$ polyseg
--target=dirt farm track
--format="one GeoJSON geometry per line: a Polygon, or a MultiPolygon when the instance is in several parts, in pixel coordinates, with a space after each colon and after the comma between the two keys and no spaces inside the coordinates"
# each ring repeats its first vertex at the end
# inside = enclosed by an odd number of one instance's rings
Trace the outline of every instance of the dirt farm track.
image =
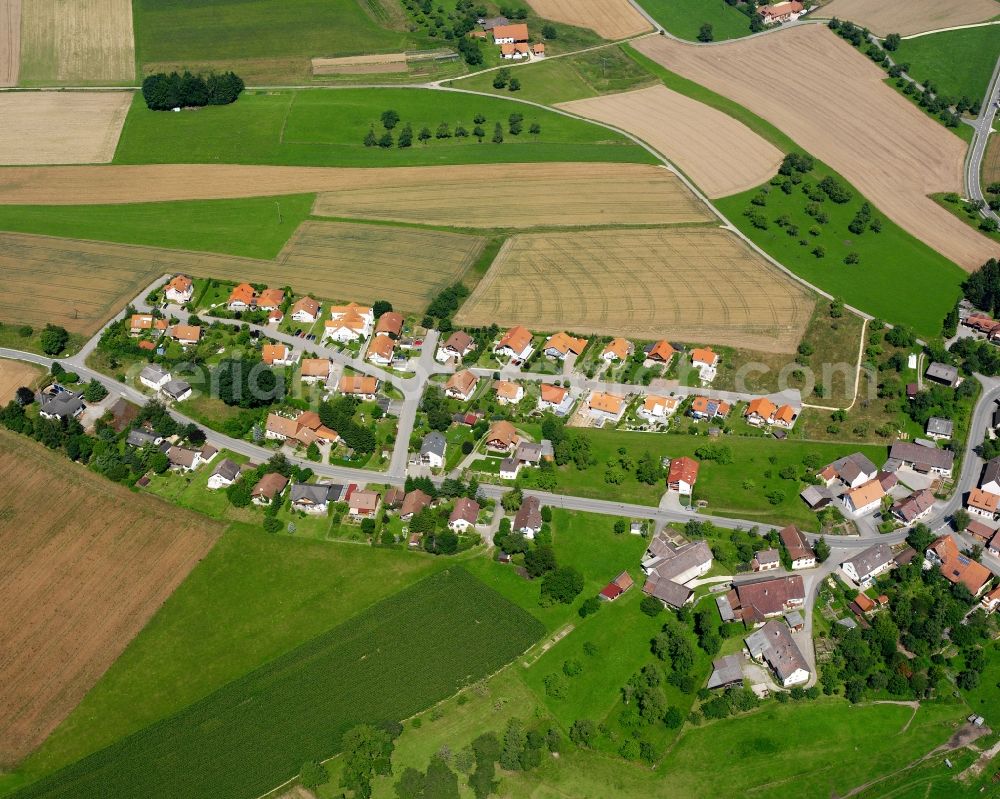
{"type": "Polygon", "coordinates": [[[767,35],[711,47],[697,47],[661,37],[643,39],[634,43],[636,48],[668,69],[734,100],[773,124],[837,171],[898,225],[969,271],[997,254],[998,246],[937,205],[927,195],[936,192],[961,191],[965,143],[883,83],[884,72],[822,25],[803,25],[767,35]],[[748,80],[747,75],[767,75],[767,80],[748,80]],[[800,70],[803,64],[810,65],[807,79],[800,70]]]}
{"type": "Polygon", "coordinates": [[[730,232],[717,228],[665,228],[620,231],[610,230],[516,235],[507,241],[489,271],[454,317],[456,325],[522,324],[538,330],[571,330],[577,332],[734,345],[767,352],[794,352],[813,310],[814,297],[797,283],[775,269],[730,232]]]}
{"type": "Polygon", "coordinates": [[[67,461],[64,456],[5,431],[0,431],[0,473],[18,476],[0,483],[0,508],[4,509],[0,532],[0,639],[5,643],[0,653],[0,764],[11,764],[31,752],[69,713],[203,556],[211,549],[219,532],[214,522],[132,492],[67,461]],[[53,486],[58,486],[58,501],[53,501],[53,486]]]}

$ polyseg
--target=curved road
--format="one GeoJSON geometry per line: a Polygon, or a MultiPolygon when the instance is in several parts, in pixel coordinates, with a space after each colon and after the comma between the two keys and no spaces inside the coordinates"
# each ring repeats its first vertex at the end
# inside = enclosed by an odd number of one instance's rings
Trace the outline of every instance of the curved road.
{"type": "Polygon", "coordinates": [[[974,129],[973,139],[966,157],[964,176],[967,198],[984,202],[981,213],[984,217],[993,219],[1000,223],[1000,217],[986,205],[981,180],[981,169],[993,123],[997,112],[997,104],[1000,100],[1000,57],[998,59],[982,103],[979,115],[976,120],[970,123],[974,129]]]}

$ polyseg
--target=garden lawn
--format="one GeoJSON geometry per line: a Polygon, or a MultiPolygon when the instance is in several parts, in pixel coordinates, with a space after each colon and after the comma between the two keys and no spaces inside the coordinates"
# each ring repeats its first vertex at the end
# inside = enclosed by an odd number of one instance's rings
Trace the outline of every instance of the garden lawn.
{"type": "MultiPolygon", "coordinates": [[[[820,205],[829,218],[828,224],[820,225],[804,211],[810,201],[798,185],[787,195],[776,186],[766,186],[714,201],[724,215],[759,246],[800,277],[857,308],[893,323],[910,326],[924,339],[940,335],[942,320],[958,299],[965,272],[946,258],[908,234],[874,208],[872,216],[881,220],[881,232],[866,230],[859,236],[847,229],[864,200],[853,188],[853,200],[838,205],[828,199],[820,205]],[[761,213],[767,219],[767,228],[762,230],[752,225],[744,212],[748,209],[761,213]],[[799,230],[796,235],[788,235],[788,227],[777,226],[774,221],[784,216],[799,230]],[[769,189],[764,207],[751,205],[751,200],[763,189],[769,189]],[[852,251],[859,255],[860,261],[852,266],[843,262],[852,251]],[[822,258],[812,253],[818,245],[826,251],[822,258]],[[808,232],[814,227],[821,231],[817,237],[808,232]]],[[[813,171],[803,176],[803,183],[817,184],[832,171],[818,163],[813,171]]]]}
{"type": "Polygon", "coordinates": [[[0,779],[0,790],[37,779],[183,708],[353,616],[366,607],[441,567],[444,563],[393,550],[280,538],[245,525],[233,525],[57,731],[8,780],[0,779]]]}
{"type": "Polygon", "coordinates": [[[643,4],[643,8],[670,33],[677,37],[691,41],[695,41],[703,24],[707,23],[712,25],[714,41],[718,41],[743,37],[750,34],[750,18],[724,0],[647,0],[643,4]]]}
{"type": "Polygon", "coordinates": [[[960,30],[945,31],[902,41],[897,51],[891,54],[894,62],[910,64],[908,74],[919,83],[931,82],[941,94],[958,99],[964,96],[973,101],[982,101],[998,57],[1000,57],[1000,34],[994,25],[960,30]]]}
{"type": "Polygon", "coordinates": [[[196,113],[173,114],[149,111],[138,95],[129,112],[116,154],[114,163],[230,163],[335,166],[379,166],[564,161],[653,162],[653,156],[624,137],[596,125],[523,104],[474,95],[419,89],[347,89],[249,92],[232,105],[202,108],[196,113]],[[407,122],[413,126],[413,147],[364,147],[365,134],[374,126],[377,136],[383,132],[379,116],[387,109],[395,110],[402,119],[394,131],[394,141],[407,122]],[[435,135],[441,122],[464,125],[471,134],[465,138],[431,139],[422,145],[416,138],[424,125],[435,135]],[[523,114],[523,130],[517,137],[509,134],[508,117],[515,113],[523,114]],[[476,114],[485,115],[483,142],[471,135],[476,114]],[[494,124],[502,125],[504,142],[493,144],[494,124]],[[529,127],[536,122],[541,126],[540,134],[530,134],[529,127]]]}
{"type": "Polygon", "coordinates": [[[404,719],[502,667],[541,637],[543,626],[457,565],[423,580],[226,686],[178,713],[16,794],[19,798],[67,796],[83,799],[141,795],[150,799],[237,799],[260,795],[296,775],[303,761],[328,758],[340,748],[342,736],[357,724],[404,719]]]}
{"type": "Polygon", "coordinates": [[[309,214],[314,198],[313,193],[275,197],[81,206],[0,205],[0,230],[60,237],[209,252],[264,259],[274,259],[292,233],[309,214]]]}
{"type": "Polygon", "coordinates": [[[987,665],[980,678],[978,687],[972,691],[963,691],[963,694],[973,711],[980,714],[994,714],[1000,706],[1000,643],[994,641],[984,646],[987,659],[987,665]]]}

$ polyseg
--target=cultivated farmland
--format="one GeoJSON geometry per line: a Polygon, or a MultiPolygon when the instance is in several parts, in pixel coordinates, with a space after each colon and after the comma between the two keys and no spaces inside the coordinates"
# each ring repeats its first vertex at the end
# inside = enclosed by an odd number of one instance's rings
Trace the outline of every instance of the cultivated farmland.
{"type": "Polygon", "coordinates": [[[406,72],[408,67],[405,53],[389,53],[380,55],[350,56],[331,58],[315,58],[311,60],[313,75],[320,75],[383,73],[406,72]]]}
{"type": "Polygon", "coordinates": [[[17,389],[22,386],[31,387],[42,373],[41,369],[31,364],[12,360],[0,359],[0,405],[4,405],[12,399],[17,389]]]}
{"type": "Polygon", "coordinates": [[[339,749],[342,735],[356,724],[401,720],[505,665],[545,633],[542,623],[457,566],[426,579],[201,700],[185,710],[17,793],[19,799],[65,796],[81,799],[141,796],[151,799],[237,799],[260,795],[295,775],[305,760],[327,758],[339,749]]]}
{"type": "Polygon", "coordinates": [[[732,99],[773,124],[841,174],[898,225],[968,270],[975,269],[997,251],[994,244],[940,207],[926,195],[943,191],[961,191],[961,172],[966,144],[884,83],[884,72],[823,26],[804,25],[771,35],[703,48],[660,37],[637,41],[636,48],[668,69],[732,99]],[[797,66],[810,63],[810,80],[802,80],[797,66]],[[768,75],[768,80],[747,80],[746,75],[768,75]]]}
{"type": "Polygon", "coordinates": [[[954,26],[990,20],[998,15],[998,7],[995,0],[954,0],[944,3],[933,0],[886,0],[882,3],[869,0],[834,0],[822,8],[821,15],[825,17],[838,17],[868,28],[878,35],[883,36],[893,32],[907,35],[954,26]]]}
{"type": "Polygon", "coordinates": [[[1000,182],[1000,136],[995,136],[989,141],[982,166],[981,182],[984,186],[996,182],[1000,182]]]}
{"type": "Polygon", "coordinates": [[[484,228],[637,224],[661,224],[712,221],[712,214],[676,176],[662,167],[641,165],[581,164],[556,164],[548,165],[515,165],[507,168],[473,167],[436,167],[399,170],[367,170],[347,173],[341,189],[318,195],[313,211],[315,215],[364,218],[484,228]],[[482,202],[483,182],[489,183],[489,202],[482,202]]]}
{"type": "Polygon", "coordinates": [[[198,561],[210,550],[219,532],[212,522],[132,493],[66,461],[65,457],[0,431],[0,473],[18,476],[0,483],[0,507],[4,508],[0,536],[0,637],[5,642],[0,657],[0,758],[7,765],[30,753],[74,707],[198,561]],[[58,485],[59,502],[52,502],[53,485],[58,485]]]}
{"type": "Polygon", "coordinates": [[[135,53],[133,37],[132,3],[128,0],[78,0],[68,3],[63,0],[32,0],[23,4],[21,79],[22,85],[78,85],[120,83],[132,83],[135,78],[135,53]]]}
{"type": "Polygon", "coordinates": [[[20,25],[21,13],[21,0],[0,0],[0,87],[16,86],[19,74],[21,29],[20,25]]]}
{"type": "Polygon", "coordinates": [[[0,161],[4,165],[90,163],[108,162],[112,159],[131,100],[131,94],[122,92],[63,92],[41,93],[12,92],[0,95],[0,161]]]}
{"type": "Polygon", "coordinates": [[[0,299],[0,320],[42,326],[49,322],[60,325],[72,332],[90,335],[156,276],[165,272],[165,263],[159,262],[140,248],[127,247],[17,234],[0,233],[0,270],[5,280],[5,290],[0,299]]]}
{"type": "Polygon", "coordinates": [[[555,21],[592,29],[599,35],[606,39],[615,40],[628,37],[651,30],[651,24],[626,0],[529,0],[529,4],[539,16],[555,21]]]}
{"type": "Polygon", "coordinates": [[[776,270],[732,234],[720,229],[686,228],[518,235],[507,241],[490,270],[454,318],[457,325],[522,324],[538,330],[566,329],[604,334],[734,345],[769,352],[794,352],[812,312],[812,297],[799,284],[776,270]]]}
{"type": "Polygon", "coordinates": [[[576,114],[610,124],[634,134],[654,147],[677,165],[710,197],[726,196],[760,185],[775,174],[783,156],[778,149],[734,118],[666,87],[660,85],[635,91],[563,103],[559,107],[576,114]]]}

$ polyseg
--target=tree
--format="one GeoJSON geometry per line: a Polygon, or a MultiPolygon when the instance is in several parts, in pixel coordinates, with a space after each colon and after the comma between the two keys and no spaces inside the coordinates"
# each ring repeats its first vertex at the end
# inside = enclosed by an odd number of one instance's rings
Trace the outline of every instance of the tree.
{"type": "Polygon", "coordinates": [[[886,50],[891,52],[897,50],[901,42],[901,37],[899,33],[889,33],[883,41],[883,46],[886,50]]]}
{"type": "Polygon", "coordinates": [[[542,576],[556,569],[556,562],[555,553],[551,545],[545,544],[541,544],[531,548],[525,554],[525,569],[530,577],[535,578],[542,576]]]}
{"type": "Polygon", "coordinates": [[[20,386],[15,393],[15,400],[21,407],[31,405],[34,401],[34,392],[29,388],[25,386],[20,386]]]}
{"type": "Polygon", "coordinates": [[[599,611],[601,607],[601,601],[596,597],[591,597],[584,601],[584,602],[579,609],[578,613],[583,618],[599,611]]]}
{"type": "MultiPolygon", "coordinates": [[[[506,87],[507,83],[510,78],[510,71],[506,68],[501,68],[496,73],[492,82],[493,88],[498,89],[506,87]]],[[[478,115],[474,121],[476,124],[480,124],[485,121],[485,118],[480,119],[480,115],[478,115]]]]}
{"type": "Polygon", "coordinates": [[[519,79],[515,77],[510,79],[508,87],[509,91],[514,92],[519,91],[521,87],[519,79]]]}
{"type": "Polygon", "coordinates": [[[816,556],[817,562],[822,563],[827,560],[831,552],[830,546],[826,541],[824,536],[821,536],[814,546],[814,552],[816,556]]]}
{"type": "Polygon", "coordinates": [[[99,402],[108,396],[108,391],[97,379],[92,379],[85,387],[83,393],[84,399],[88,402],[94,403],[99,402]]]}
{"type": "Polygon", "coordinates": [[[558,35],[557,29],[554,25],[550,24],[546,24],[542,26],[541,32],[543,37],[547,40],[553,40],[557,39],[558,35]]]}
{"type": "Polygon", "coordinates": [[[329,773],[324,765],[316,761],[306,761],[300,770],[299,779],[301,784],[306,788],[312,790],[317,788],[329,781],[329,773]]]}
{"type": "Polygon", "coordinates": [[[502,143],[504,139],[503,130],[499,122],[495,122],[494,134],[492,140],[493,143],[502,143]]]}
{"type": "Polygon", "coordinates": [[[520,488],[515,486],[512,490],[506,493],[501,499],[501,505],[504,510],[508,512],[514,512],[519,509],[523,501],[523,492],[520,488]]]}
{"type": "Polygon", "coordinates": [[[424,126],[421,129],[418,135],[418,139],[423,143],[425,143],[432,137],[432,133],[428,127],[424,126]]]}
{"type": "Polygon", "coordinates": [[[971,519],[969,514],[964,508],[959,508],[952,514],[952,523],[955,530],[961,532],[967,528],[971,519]]]}
{"type": "Polygon", "coordinates": [[[512,717],[508,722],[504,735],[503,746],[499,760],[501,767],[509,771],[521,770],[521,759],[526,746],[526,735],[521,720],[512,717]]]}
{"type": "Polygon", "coordinates": [[[397,143],[397,148],[408,148],[412,146],[413,134],[412,127],[408,122],[401,131],[397,143]]]}
{"type": "Polygon", "coordinates": [[[593,721],[586,719],[579,719],[572,724],[569,733],[570,740],[579,746],[590,748],[596,736],[596,726],[593,721]]]}
{"type": "Polygon", "coordinates": [[[380,136],[377,142],[379,147],[385,149],[393,147],[393,138],[391,132],[387,130],[380,136]]]}
{"type": "Polygon", "coordinates": [[[582,592],[584,585],[583,575],[573,567],[560,567],[550,572],[543,578],[541,589],[542,596],[564,604],[569,604],[582,592]]]}
{"type": "Polygon", "coordinates": [[[384,128],[387,130],[391,130],[396,126],[400,119],[399,115],[395,110],[390,109],[383,111],[380,118],[384,128]]]}
{"type": "Polygon", "coordinates": [[[60,354],[65,348],[69,340],[69,333],[65,328],[48,324],[41,333],[39,340],[43,351],[46,355],[55,356],[60,354]]]}
{"type": "Polygon", "coordinates": [[[155,474],[163,474],[169,467],[169,460],[165,453],[157,451],[149,458],[149,467],[155,474]]]}
{"type": "Polygon", "coordinates": [[[388,732],[370,725],[358,725],[346,733],[342,738],[343,756],[343,766],[341,786],[355,791],[355,796],[371,796],[371,780],[374,775],[387,775],[391,772],[390,760],[394,747],[393,742],[388,732]]]}
{"type": "Polygon", "coordinates": [[[699,41],[705,43],[714,41],[713,26],[707,22],[701,25],[697,38],[699,41]]]}
{"type": "Polygon", "coordinates": [[[651,617],[654,617],[660,614],[664,609],[662,602],[656,598],[650,595],[645,595],[640,603],[640,610],[647,615],[651,617]]]}

